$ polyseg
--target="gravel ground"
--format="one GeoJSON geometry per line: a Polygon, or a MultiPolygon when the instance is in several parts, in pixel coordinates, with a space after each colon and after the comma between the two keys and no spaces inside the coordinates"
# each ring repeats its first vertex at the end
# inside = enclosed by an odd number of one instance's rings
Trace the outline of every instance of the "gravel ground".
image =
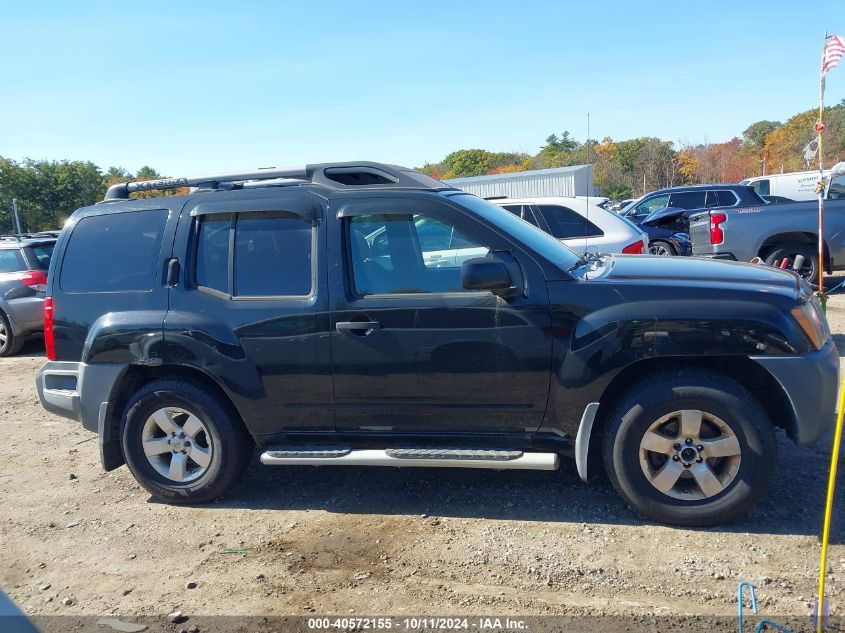
{"type": "MultiPolygon", "coordinates": [[[[95,436],[71,421],[46,413],[39,405],[32,378],[44,357],[36,341],[18,357],[0,360],[0,542],[2,546],[0,584],[29,614],[158,615],[177,610],[196,615],[233,614],[410,614],[414,615],[501,614],[526,615],[559,614],[735,614],[736,583],[746,579],[757,584],[762,612],[775,615],[804,615],[816,591],[820,531],[831,438],[811,448],[797,448],[780,435],[780,467],[771,491],[745,521],[726,527],[702,530],[667,528],[637,520],[607,484],[584,486],[569,462],[558,473],[390,469],[312,468],[270,469],[255,462],[242,484],[225,499],[205,507],[179,508],[156,503],[137,485],[125,467],[106,474],[100,470],[95,436]]],[[[844,614],[845,566],[845,502],[837,503],[828,583],[834,614],[844,614]]],[[[845,355],[845,295],[830,300],[829,319],[845,355]]]]}

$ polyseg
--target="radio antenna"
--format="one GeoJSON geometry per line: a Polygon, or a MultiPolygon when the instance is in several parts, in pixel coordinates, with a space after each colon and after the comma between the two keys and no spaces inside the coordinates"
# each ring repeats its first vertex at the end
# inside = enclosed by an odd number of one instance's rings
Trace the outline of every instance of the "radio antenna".
{"type": "Polygon", "coordinates": [[[586,208],[584,232],[585,246],[585,254],[586,254],[588,247],[589,219],[590,207],[590,195],[592,187],[592,177],[593,167],[590,155],[591,154],[590,139],[590,114],[587,112],[587,160],[590,167],[590,178],[588,183],[586,201],[586,208]]]}

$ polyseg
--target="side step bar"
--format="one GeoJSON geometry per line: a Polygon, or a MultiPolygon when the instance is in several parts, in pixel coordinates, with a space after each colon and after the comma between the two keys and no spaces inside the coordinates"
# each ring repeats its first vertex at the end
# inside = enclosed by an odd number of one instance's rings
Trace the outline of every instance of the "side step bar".
{"type": "Polygon", "coordinates": [[[560,462],[556,453],[546,453],[488,449],[401,448],[387,449],[354,449],[342,447],[285,447],[270,449],[262,454],[260,460],[262,464],[277,466],[301,465],[312,466],[370,466],[499,469],[556,470],[560,462]]]}

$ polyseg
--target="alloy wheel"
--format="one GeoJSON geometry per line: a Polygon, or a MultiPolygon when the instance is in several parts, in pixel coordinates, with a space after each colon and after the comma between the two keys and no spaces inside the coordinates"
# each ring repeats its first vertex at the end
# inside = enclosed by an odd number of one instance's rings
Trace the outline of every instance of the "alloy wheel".
{"type": "Polygon", "coordinates": [[[689,501],[706,499],[722,493],[735,480],[741,461],[741,447],[735,434],[723,420],[712,414],[699,410],[681,410],[664,415],[650,425],[640,441],[640,462],[643,473],[652,486],[662,493],[676,499],[689,501]]]}
{"type": "Polygon", "coordinates": [[[174,482],[184,483],[196,480],[206,472],[211,463],[213,453],[212,440],[207,427],[200,418],[185,409],[174,407],[167,407],[156,410],[146,421],[142,431],[142,446],[146,457],[151,466],[162,476],[174,482]]]}
{"type": "Polygon", "coordinates": [[[649,243],[649,253],[653,255],[664,256],[673,256],[674,254],[671,250],[666,244],[657,242],[658,243],[649,243]]]}

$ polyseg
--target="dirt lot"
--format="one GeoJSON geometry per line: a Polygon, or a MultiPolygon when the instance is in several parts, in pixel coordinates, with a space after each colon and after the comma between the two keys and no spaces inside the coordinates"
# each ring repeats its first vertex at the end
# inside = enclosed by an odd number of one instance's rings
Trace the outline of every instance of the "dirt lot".
{"type": "MultiPolygon", "coordinates": [[[[190,614],[538,614],[734,614],[736,583],[743,578],[757,584],[765,614],[805,614],[816,592],[818,547],[830,440],[802,450],[780,437],[780,469],[772,489],[754,512],[741,524],[709,530],[672,529],[637,520],[607,485],[584,486],[570,464],[553,473],[435,470],[266,468],[255,462],[244,482],[226,499],[206,507],[176,508],[152,502],[124,467],[108,474],[100,470],[95,437],[73,422],[46,413],[39,405],[32,378],[44,358],[34,342],[18,358],[0,359],[0,533],[0,585],[31,614],[122,615],[161,615],[177,609],[190,614]]],[[[845,567],[845,502],[839,502],[828,586],[834,613],[844,613],[845,567]]],[[[831,301],[829,315],[845,355],[845,295],[831,301]]]]}

